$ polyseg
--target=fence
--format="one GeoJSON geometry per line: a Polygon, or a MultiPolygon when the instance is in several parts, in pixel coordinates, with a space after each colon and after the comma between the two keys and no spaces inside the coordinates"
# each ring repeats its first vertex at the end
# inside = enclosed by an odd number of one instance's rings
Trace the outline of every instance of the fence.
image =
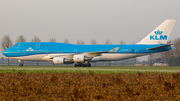
{"type": "MultiPolygon", "coordinates": [[[[134,66],[135,62],[130,60],[129,58],[128,60],[124,61],[124,64],[123,61],[106,61],[92,62],[91,63],[92,66],[134,66]]],[[[53,62],[45,61],[23,61],[24,66],[75,66],[72,64],[60,64],[56,65],[58,64],[53,64],[53,62]]],[[[10,59],[9,60],[9,65],[11,66],[15,66],[17,65],[18,67],[19,63],[18,60],[10,59]]],[[[8,65],[8,59],[2,59],[1,57],[0,61],[0,65],[8,65]]]]}

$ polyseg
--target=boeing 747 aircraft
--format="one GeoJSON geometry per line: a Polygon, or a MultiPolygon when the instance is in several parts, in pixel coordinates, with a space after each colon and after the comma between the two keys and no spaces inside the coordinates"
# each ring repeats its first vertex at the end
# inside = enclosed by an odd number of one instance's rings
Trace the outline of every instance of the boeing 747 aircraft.
{"type": "Polygon", "coordinates": [[[137,44],[119,45],[79,45],[62,43],[50,42],[27,42],[17,43],[13,46],[4,51],[3,50],[3,55],[13,59],[17,59],[18,60],[20,64],[19,65],[20,67],[24,66],[22,61],[51,61],[55,64],[74,64],[75,67],[79,66],[80,67],[91,67],[91,66],[90,62],[101,61],[113,61],[120,60],[137,57],[154,53],[159,52],[167,51],[171,49],[171,44],[167,44],[170,35],[176,20],[165,20],[164,22],[155,29],[137,44]]]}

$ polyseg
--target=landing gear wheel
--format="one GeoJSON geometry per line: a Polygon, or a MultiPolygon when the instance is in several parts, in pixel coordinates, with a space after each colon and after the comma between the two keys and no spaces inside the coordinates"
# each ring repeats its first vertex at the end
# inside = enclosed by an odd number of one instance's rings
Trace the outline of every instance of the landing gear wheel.
{"type": "Polygon", "coordinates": [[[74,67],[77,67],[79,65],[75,64],[74,63],[74,67]]]}
{"type": "Polygon", "coordinates": [[[86,66],[91,67],[91,64],[90,63],[86,66]]]}
{"type": "Polygon", "coordinates": [[[18,65],[21,67],[24,65],[21,63],[18,65]]]}
{"type": "Polygon", "coordinates": [[[81,67],[83,65],[79,64],[78,66],[81,67]]]}
{"type": "Polygon", "coordinates": [[[82,67],[87,67],[87,65],[86,64],[82,64],[82,67]]]}

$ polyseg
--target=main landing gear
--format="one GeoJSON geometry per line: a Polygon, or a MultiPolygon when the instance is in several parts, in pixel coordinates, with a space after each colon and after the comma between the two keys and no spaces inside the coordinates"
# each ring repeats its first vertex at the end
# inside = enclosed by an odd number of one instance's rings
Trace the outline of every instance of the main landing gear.
{"type": "Polygon", "coordinates": [[[87,64],[79,63],[74,64],[74,67],[91,67],[91,64],[88,62],[87,64]]]}
{"type": "Polygon", "coordinates": [[[20,63],[19,66],[22,67],[23,65],[23,63],[20,63]]]}
{"type": "Polygon", "coordinates": [[[18,59],[19,63],[19,66],[22,67],[23,65],[23,61],[19,60],[18,59]]]}

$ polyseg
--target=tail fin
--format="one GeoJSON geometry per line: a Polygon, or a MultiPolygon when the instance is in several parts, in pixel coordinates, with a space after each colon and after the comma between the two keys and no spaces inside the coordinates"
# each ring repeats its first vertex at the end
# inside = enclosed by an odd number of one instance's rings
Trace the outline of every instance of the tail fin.
{"type": "Polygon", "coordinates": [[[177,20],[165,20],[164,22],[155,29],[148,35],[138,43],[136,44],[167,44],[167,42],[168,40],[174,25],[176,21],[177,20]]]}

